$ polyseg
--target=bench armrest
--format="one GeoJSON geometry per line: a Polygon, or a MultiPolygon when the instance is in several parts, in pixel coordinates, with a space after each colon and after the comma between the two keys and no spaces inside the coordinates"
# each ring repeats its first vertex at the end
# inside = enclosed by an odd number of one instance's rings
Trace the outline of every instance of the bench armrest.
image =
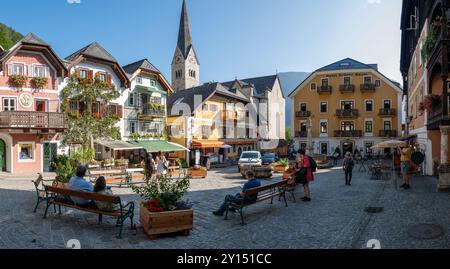
{"type": "Polygon", "coordinates": [[[130,210],[134,210],[135,206],[134,202],[132,201],[124,205],[121,202],[120,205],[121,210],[127,209],[130,210]]]}

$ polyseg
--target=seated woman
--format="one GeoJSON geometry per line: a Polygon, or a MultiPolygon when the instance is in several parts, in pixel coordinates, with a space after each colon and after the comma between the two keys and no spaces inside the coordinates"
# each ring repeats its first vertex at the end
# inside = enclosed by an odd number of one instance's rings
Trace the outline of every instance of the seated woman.
{"type": "MultiPolygon", "coordinates": [[[[107,189],[105,177],[101,176],[96,180],[96,182],[94,186],[94,192],[99,194],[108,195],[113,195],[113,193],[110,188],[108,188],[107,189]]],[[[104,211],[113,211],[117,209],[117,206],[109,202],[97,201],[95,201],[95,204],[98,209],[104,211]]]]}

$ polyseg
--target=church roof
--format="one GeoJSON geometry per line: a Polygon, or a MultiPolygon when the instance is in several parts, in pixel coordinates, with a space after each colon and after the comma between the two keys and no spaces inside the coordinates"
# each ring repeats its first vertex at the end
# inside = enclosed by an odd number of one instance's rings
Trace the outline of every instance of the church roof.
{"type": "Polygon", "coordinates": [[[186,2],[187,1],[183,0],[182,12],[181,13],[179,29],[177,47],[180,50],[184,57],[186,59],[189,53],[189,52],[193,47],[191,34],[190,30],[189,19],[187,9],[186,2]]]}

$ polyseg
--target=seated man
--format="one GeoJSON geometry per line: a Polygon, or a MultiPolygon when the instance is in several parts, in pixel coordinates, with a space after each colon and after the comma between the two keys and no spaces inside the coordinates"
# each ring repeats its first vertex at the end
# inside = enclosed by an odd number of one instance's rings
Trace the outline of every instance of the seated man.
{"type": "MultiPolygon", "coordinates": [[[[76,170],[76,176],[72,178],[69,182],[68,189],[76,191],[87,192],[93,192],[93,184],[85,180],[84,177],[86,174],[86,167],[84,166],[78,166],[76,170]]],[[[71,199],[76,205],[84,207],[88,207],[95,206],[95,204],[93,201],[75,197],[70,197],[71,199]]]]}
{"type": "MultiPolygon", "coordinates": [[[[227,195],[225,198],[224,202],[221,206],[219,210],[213,212],[214,215],[219,216],[223,216],[226,211],[231,203],[241,203],[243,198],[244,198],[244,192],[249,189],[256,188],[261,186],[261,182],[257,179],[256,180],[255,175],[253,171],[247,171],[246,174],[246,179],[248,180],[244,185],[241,192],[233,196],[234,195],[227,195]]],[[[251,196],[247,196],[245,201],[243,202],[248,203],[252,203],[256,202],[257,198],[257,195],[253,195],[251,196]]]]}

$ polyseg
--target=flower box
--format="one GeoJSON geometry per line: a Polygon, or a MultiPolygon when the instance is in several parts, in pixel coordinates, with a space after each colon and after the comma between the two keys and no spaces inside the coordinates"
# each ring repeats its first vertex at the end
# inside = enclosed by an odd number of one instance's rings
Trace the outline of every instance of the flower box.
{"type": "Polygon", "coordinates": [[[189,176],[192,177],[206,178],[207,174],[207,171],[203,169],[195,169],[189,168],[191,169],[188,169],[189,176]]]}
{"type": "Polygon", "coordinates": [[[273,167],[273,172],[278,173],[283,173],[287,171],[288,167],[289,166],[275,165],[273,167]]]}
{"type": "Polygon", "coordinates": [[[185,210],[174,211],[156,212],[151,212],[145,207],[141,204],[140,213],[140,222],[146,234],[148,235],[150,239],[156,239],[157,235],[164,234],[174,233],[178,232],[182,232],[186,235],[189,235],[193,227],[193,217],[194,213],[193,209],[185,210]]]}

